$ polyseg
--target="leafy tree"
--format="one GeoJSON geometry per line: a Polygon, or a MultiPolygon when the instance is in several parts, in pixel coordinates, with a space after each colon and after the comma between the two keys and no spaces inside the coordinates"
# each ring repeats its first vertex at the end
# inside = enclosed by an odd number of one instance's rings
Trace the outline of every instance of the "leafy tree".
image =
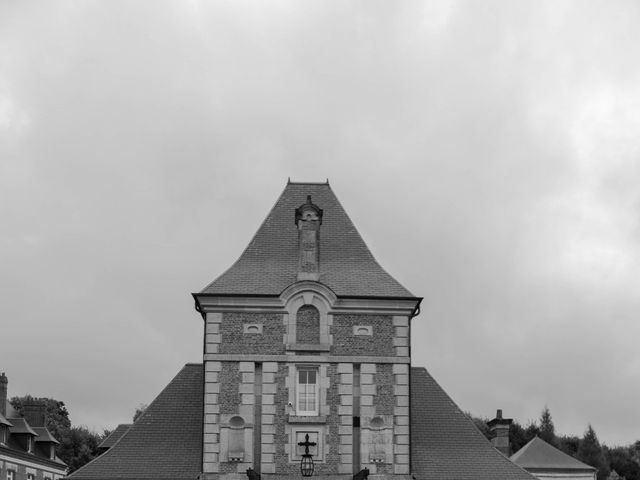
{"type": "Polygon", "coordinates": [[[557,446],[560,450],[569,455],[573,457],[577,457],[577,455],[581,440],[578,436],[572,435],[564,435],[566,436],[557,437],[557,446]]]}
{"type": "Polygon", "coordinates": [[[606,480],[609,473],[609,467],[606,461],[603,449],[592,426],[589,424],[587,429],[583,437],[577,452],[578,459],[587,464],[594,467],[598,470],[597,476],[598,480],[606,480]]]}
{"type": "Polygon", "coordinates": [[[84,426],[74,426],[69,430],[69,434],[63,438],[59,439],[60,443],[58,450],[58,454],[69,467],[71,473],[95,458],[99,453],[97,448],[102,440],[101,436],[84,426]]]}
{"type": "Polygon", "coordinates": [[[139,404],[134,413],[133,418],[133,422],[135,423],[138,418],[145,412],[149,405],[145,404],[141,403],[142,404],[139,404]]]}
{"type": "Polygon", "coordinates": [[[606,449],[608,459],[609,467],[623,478],[627,480],[640,480],[640,459],[635,454],[634,446],[628,446],[626,447],[615,447],[606,449]]]}
{"type": "Polygon", "coordinates": [[[541,439],[550,444],[555,446],[557,444],[556,439],[554,423],[553,422],[548,406],[545,405],[540,417],[539,436],[541,439]]]}

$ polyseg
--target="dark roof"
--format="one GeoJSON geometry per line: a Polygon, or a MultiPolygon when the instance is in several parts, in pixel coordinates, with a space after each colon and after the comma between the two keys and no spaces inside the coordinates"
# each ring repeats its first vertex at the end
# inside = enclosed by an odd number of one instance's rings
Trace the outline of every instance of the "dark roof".
{"type": "Polygon", "coordinates": [[[323,210],[322,224],[320,228],[320,282],[332,289],[337,296],[410,297],[414,296],[384,270],[377,262],[328,184],[298,183],[288,183],[282,193],[253,238],[240,257],[230,268],[202,290],[202,294],[235,294],[278,295],[287,287],[297,281],[298,261],[298,233],[295,223],[295,209],[307,201],[307,195],[311,196],[312,202],[323,210]]]}
{"type": "Polygon", "coordinates": [[[73,480],[91,479],[112,480],[168,479],[175,480],[193,480],[200,474],[202,457],[203,419],[203,364],[187,364],[157,397],[133,425],[109,450],[69,476],[73,480]]]}
{"type": "Polygon", "coordinates": [[[32,427],[33,429],[36,433],[38,435],[35,440],[37,442],[51,442],[56,444],[60,444],[59,443],[48,430],[44,427],[32,427]]]}
{"type": "Polygon", "coordinates": [[[411,368],[411,469],[417,480],[534,480],[533,476],[512,462],[498,451],[492,445],[429,374],[425,368],[411,368]]]}
{"type": "Polygon", "coordinates": [[[32,435],[37,436],[38,434],[27,422],[23,417],[18,417],[14,418],[10,418],[9,421],[14,425],[11,427],[9,427],[11,434],[25,434],[27,433],[32,435]]]}
{"type": "Polygon", "coordinates": [[[111,448],[129,429],[133,424],[120,424],[102,441],[98,448],[105,449],[111,448]]]}
{"type": "Polygon", "coordinates": [[[1,413],[0,416],[0,424],[10,426],[12,426],[12,422],[11,424],[1,413]]]}
{"type": "Polygon", "coordinates": [[[538,437],[534,438],[513,455],[509,459],[527,470],[537,471],[542,470],[567,471],[595,471],[596,469],[566,454],[538,437]]]}

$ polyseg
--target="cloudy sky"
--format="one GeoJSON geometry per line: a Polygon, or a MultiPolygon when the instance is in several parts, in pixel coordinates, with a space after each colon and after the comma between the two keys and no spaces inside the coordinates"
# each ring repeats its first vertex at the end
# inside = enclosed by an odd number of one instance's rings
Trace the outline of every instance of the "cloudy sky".
{"type": "Polygon", "coordinates": [[[202,321],[190,297],[223,271],[238,257],[288,181],[328,181],[381,264],[415,295],[424,297],[421,315],[413,321],[414,364],[426,366],[463,409],[490,418],[498,407],[524,424],[548,405],[559,433],[582,435],[589,422],[606,444],[625,444],[640,439],[640,8],[638,1],[334,1],[31,1],[0,0],[0,370],[8,374],[10,395],[50,396],[66,402],[73,422],[99,430],[129,421],[137,405],[150,402],[186,362],[201,362],[202,321]]]}

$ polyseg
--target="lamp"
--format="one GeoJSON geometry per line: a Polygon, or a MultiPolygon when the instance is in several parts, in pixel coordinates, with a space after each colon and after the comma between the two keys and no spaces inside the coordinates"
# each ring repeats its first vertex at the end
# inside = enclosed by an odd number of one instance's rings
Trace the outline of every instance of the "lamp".
{"type": "Polygon", "coordinates": [[[305,447],[305,452],[302,456],[300,464],[301,473],[303,477],[309,477],[313,475],[314,471],[314,463],[312,457],[313,455],[309,453],[309,446],[316,446],[316,442],[310,442],[308,433],[307,435],[306,433],[304,442],[299,442],[298,445],[305,447]]]}

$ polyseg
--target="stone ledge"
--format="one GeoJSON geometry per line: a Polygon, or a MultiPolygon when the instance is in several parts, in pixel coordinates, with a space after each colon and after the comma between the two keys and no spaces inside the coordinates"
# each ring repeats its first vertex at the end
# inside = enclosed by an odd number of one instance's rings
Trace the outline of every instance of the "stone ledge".
{"type": "Polygon", "coordinates": [[[325,424],[327,420],[327,415],[315,416],[302,416],[288,415],[287,419],[288,423],[293,424],[325,424]]]}
{"type": "Polygon", "coordinates": [[[286,344],[286,351],[303,351],[307,352],[314,351],[323,351],[330,352],[330,344],[286,344]]]}

